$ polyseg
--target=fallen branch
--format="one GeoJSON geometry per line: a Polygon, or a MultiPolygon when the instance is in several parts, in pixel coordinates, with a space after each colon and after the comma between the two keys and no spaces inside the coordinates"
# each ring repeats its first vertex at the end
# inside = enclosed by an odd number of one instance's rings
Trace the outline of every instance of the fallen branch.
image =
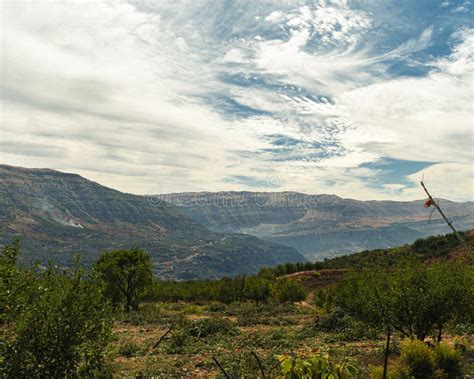
{"type": "Polygon", "coordinates": [[[230,376],[229,375],[218,361],[213,355],[212,358],[218,367],[222,372],[227,379],[230,379],[230,376]]]}
{"type": "Polygon", "coordinates": [[[259,369],[261,373],[262,379],[266,379],[265,372],[262,363],[257,354],[253,351],[251,351],[251,353],[255,358],[257,362],[259,369]]]}
{"type": "Polygon", "coordinates": [[[153,346],[152,349],[157,348],[164,339],[168,334],[172,333],[172,328],[169,328],[159,339],[153,346]]]}

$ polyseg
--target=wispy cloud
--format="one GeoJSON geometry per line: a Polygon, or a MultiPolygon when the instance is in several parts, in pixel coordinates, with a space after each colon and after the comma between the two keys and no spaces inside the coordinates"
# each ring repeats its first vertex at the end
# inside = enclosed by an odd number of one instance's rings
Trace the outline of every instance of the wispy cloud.
{"type": "MultiPolygon", "coordinates": [[[[2,4],[2,116],[0,155],[3,163],[48,167],[77,172],[103,183],[130,192],[244,189],[293,190],[315,193],[328,192],[348,197],[367,198],[420,198],[414,178],[420,175],[417,164],[405,166],[416,171],[403,171],[403,176],[390,174],[388,167],[370,164],[388,159],[430,163],[425,170],[442,196],[460,199],[472,198],[472,99],[474,33],[463,13],[454,9],[471,6],[465,2],[447,2],[436,10],[428,25],[405,27],[419,8],[409,1],[391,19],[382,7],[371,4],[327,0],[304,2],[267,1],[182,1],[171,4],[167,1],[71,2],[57,3],[9,2],[2,4]],[[452,179],[452,170],[463,174],[456,176],[457,194],[452,196],[442,178],[452,179]],[[401,24],[409,32],[400,39],[401,24]],[[414,65],[422,69],[415,75],[410,71],[414,65]]],[[[396,9],[396,4],[386,4],[387,9],[396,9]]]]}

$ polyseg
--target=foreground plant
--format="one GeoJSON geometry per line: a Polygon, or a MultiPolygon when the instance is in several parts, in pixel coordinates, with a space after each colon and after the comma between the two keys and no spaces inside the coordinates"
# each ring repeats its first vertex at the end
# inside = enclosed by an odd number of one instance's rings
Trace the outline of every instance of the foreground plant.
{"type": "Polygon", "coordinates": [[[356,377],[358,369],[354,365],[348,362],[336,362],[332,360],[328,353],[324,352],[319,352],[308,357],[296,357],[285,355],[276,356],[280,363],[282,378],[293,379],[343,379],[356,377]]]}
{"type": "Polygon", "coordinates": [[[103,294],[102,285],[94,275],[88,275],[80,268],[78,260],[75,268],[70,270],[62,270],[50,264],[47,269],[42,270],[38,267],[25,268],[19,265],[17,261],[20,251],[20,243],[16,240],[11,244],[5,246],[0,252],[0,323],[2,327],[0,334],[0,378],[48,378],[103,377],[107,375],[106,348],[110,338],[112,323],[112,312],[103,294]]]}

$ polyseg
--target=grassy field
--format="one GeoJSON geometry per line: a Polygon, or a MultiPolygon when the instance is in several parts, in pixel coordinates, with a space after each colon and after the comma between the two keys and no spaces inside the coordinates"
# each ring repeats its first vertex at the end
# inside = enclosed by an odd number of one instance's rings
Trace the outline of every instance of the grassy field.
{"type": "MultiPolygon", "coordinates": [[[[276,355],[281,354],[307,355],[319,349],[327,351],[338,360],[350,360],[360,368],[360,378],[367,378],[369,365],[381,365],[383,358],[384,338],[382,330],[371,329],[334,311],[330,312],[316,306],[310,297],[305,302],[294,304],[263,304],[259,306],[249,302],[226,305],[221,303],[202,304],[184,303],[144,303],[139,311],[118,316],[114,329],[114,338],[110,353],[114,374],[118,377],[152,376],[157,377],[224,377],[214,362],[212,357],[216,358],[231,377],[254,378],[260,376],[257,362],[251,351],[255,352],[262,361],[267,377],[276,377],[279,372],[276,355]],[[172,331],[156,346],[157,342],[171,327],[172,331]]],[[[465,349],[463,360],[468,372],[472,371],[474,359],[474,338],[471,331],[457,327],[450,330],[446,340],[465,349]]],[[[391,363],[398,359],[400,340],[396,335],[393,339],[391,363]]]]}

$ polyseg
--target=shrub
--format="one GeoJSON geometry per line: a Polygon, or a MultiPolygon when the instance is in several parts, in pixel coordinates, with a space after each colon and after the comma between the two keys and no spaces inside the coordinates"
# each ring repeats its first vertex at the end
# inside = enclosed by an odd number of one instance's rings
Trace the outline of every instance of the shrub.
{"type": "Polygon", "coordinates": [[[99,377],[106,370],[105,357],[105,349],[111,333],[111,311],[103,296],[99,281],[92,277],[86,279],[83,271],[77,268],[72,272],[62,272],[51,266],[45,272],[37,273],[32,286],[28,288],[30,303],[15,318],[12,337],[5,342],[2,366],[0,370],[0,377],[99,377]]]}
{"type": "Polygon", "coordinates": [[[237,334],[237,329],[235,323],[231,321],[226,319],[216,318],[205,318],[207,319],[195,320],[188,324],[185,328],[188,335],[199,338],[205,338],[211,335],[218,334],[237,334]]]}
{"type": "Polygon", "coordinates": [[[410,375],[417,379],[424,379],[433,377],[436,369],[434,353],[432,349],[424,342],[417,340],[406,340],[402,342],[401,359],[402,364],[406,367],[410,375]]]}
{"type": "Polygon", "coordinates": [[[338,363],[333,361],[327,353],[321,352],[309,357],[302,357],[304,358],[281,355],[276,357],[280,363],[281,372],[284,378],[292,379],[301,378],[326,378],[343,379],[356,377],[358,369],[350,363],[346,362],[342,362],[338,363]]]}
{"type": "MultiPolygon", "coordinates": [[[[439,344],[433,349],[423,342],[418,340],[406,340],[402,342],[400,365],[389,367],[388,378],[393,379],[420,379],[435,378],[452,379],[460,377],[462,373],[461,366],[461,352],[451,347],[444,343],[439,344]]],[[[370,379],[382,379],[383,367],[370,367],[370,379]]]]}
{"type": "Polygon", "coordinates": [[[188,336],[185,330],[178,330],[174,332],[173,332],[169,340],[164,346],[164,351],[169,354],[179,354],[183,352],[185,347],[187,344],[188,340],[188,336]]]}
{"type": "Polygon", "coordinates": [[[458,378],[461,374],[461,352],[449,346],[445,343],[441,343],[436,346],[434,351],[434,355],[435,363],[437,368],[443,371],[444,375],[443,377],[449,379],[458,378]]]}
{"type": "Polygon", "coordinates": [[[119,353],[121,356],[128,357],[128,358],[137,356],[141,355],[142,349],[141,347],[133,343],[127,343],[119,347],[119,353]]]}
{"type": "Polygon", "coordinates": [[[364,323],[353,318],[339,308],[336,308],[328,314],[319,315],[316,320],[314,327],[314,330],[319,330],[327,332],[338,333],[338,336],[330,335],[330,339],[336,337],[339,339],[347,341],[352,341],[364,339],[376,339],[380,337],[380,330],[372,326],[364,324],[364,323]]]}
{"type": "Polygon", "coordinates": [[[285,303],[303,301],[306,297],[306,290],[301,284],[296,282],[292,280],[278,280],[274,291],[275,293],[274,295],[278,302],[285,303]]]}
{"type": "MultiPolygon", "coordinates": [[[[387,373],[387,379],[412,379],[412,378],[404,367],[398,366],[393,366],[388,368],[387,373]]],[[[382,379],[384,370],[382,366],[369,366],[369,379],[382,379]]]]}

